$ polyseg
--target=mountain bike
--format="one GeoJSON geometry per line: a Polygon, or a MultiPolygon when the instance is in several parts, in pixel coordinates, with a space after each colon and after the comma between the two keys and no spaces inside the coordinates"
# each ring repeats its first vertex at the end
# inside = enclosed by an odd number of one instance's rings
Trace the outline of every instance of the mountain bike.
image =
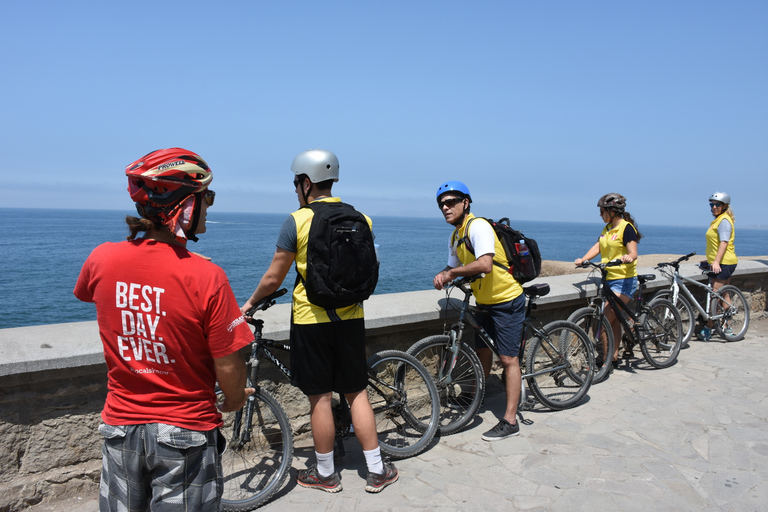
{"type": "MultiPolygon", "coordinates": [[[[531,324],[531,311],[536,308],[535,299],[550,292],[549,284],[536,284],[524,288],[527,301],[521,343],[522,379],[539,402],[553,410],[565,409],[577,405],[587,393],[592,381],[594,359],[589,339],[582,329],[568,321],[556,321],[540,327],[531,324]],[[526,341],[525,333],[531,333],[526,341]]],[[[477,318],[483,313],[469,303],[472,293],[470,283],[484,275],[480,274],[455,280],[446,287],[446,295],[449,299],[451,290],[459,289],[464,295],[457,322],[446,328],[444,334],[431,336],[418,341],[407,350],[425,366],[434,378],[440,397],[440,434],[449,434],[461,431],[472,421],[483,399],[485,391],[485,379],[483,369],[474,349],[461,340],[466,324],[474,328],[498,357],[497,344],[480,325],[477,318]]],[[[528,403],[525,384],[521,388],[521,407],[528,403]]]]}
{"type": "Polygon", "coordinates": [[[601,279],[598,284],[596,296],[592,298],[589,306],[577,310],[569,316],[569,320],[582,327],[590,335],[591,343],[598,352],[598,365],[603,364],[596,377],[599,381],[604,379],[610,372],[615,343],[612,329],[604,314],[603,299],[610,304],[623,330],[624,351],[620,357],[627,360],[634,357],[633,351],[634,345],[639,345],[644,358],[651,366],[661,369],[675,364],[682,344],[682,323],[679,312],[670,301],[662,298],[655,299],[646,304],[643,299],[643,291],[646,287],[645,283],[656,278],[655,274],[637,275],[639,284],[634,311],[619,298],[606,284],[607,268],[623,264],[620,260],[614,260],[603,264],[597,264],[587,260],[582,263],[581,268],[592,267],[601,272],[601,279]]]}
{"type": "MultiPolygon", "coordinates": [[[[658,292],[656,296],[670,300],[677,308],[680,313],[683,325],[684,344],[690,340],[694,332],[697,320],[704,325],[711,320],[721,336],[728,341],[738,341],[744,338],[749,326],[749,304],[743,293],[737,287],[730,285],[724,285],[716,291],[709,285],[681,275],[679,271],[680,263],[687,260],[697,253],[693,252],[672,262],[661,262],[655,267],[671,281],[671,288],[658,292]],[[706,293],[703,305],[694,296],[687,284],[702,288],[706,293]]],[[[709,266],[700,264],[701,272],[711,277],[716,275],[709,270],[709,266]]]]}
{"type": "MultiPolygon", "coordinates": [[[[290,345],[262,337],[264,320],[251,318],[255,312],[267,310],[286,290],[282,289],[261,300],[244,316],[255,329],[247,366],[247,386],[257,389],[240,411],[224,414],[222,431],[228,445],[222,456],[224,483],[222,511],[247,511],[259,507],[271,499],[287,479],[293,456],[293,434],[287,414],[272,394],[259,384],[260,360],[270,361],[283,375],[290,379],[290,371],[269,349],[289,351],[290,345]]],[[[439,421],[438,393],[427,370],[414,358],[400,351],[386,350],[374,354],[368,360],[368,380],[367,393],[373,409],[382,454],[393,459],[401,459],[419,454],[427,448],[435,436],[439,421]]],[[[337,455],[344,455],[343,439],[351,433],[351,417],[346,399],[341,395],[334,411],[337,428],[336,437],[337,455]]]]}

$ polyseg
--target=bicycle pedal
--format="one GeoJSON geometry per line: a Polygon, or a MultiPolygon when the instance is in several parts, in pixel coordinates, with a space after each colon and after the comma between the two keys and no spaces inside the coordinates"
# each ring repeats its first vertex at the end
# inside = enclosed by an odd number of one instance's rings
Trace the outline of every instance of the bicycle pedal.
{"type": "Polygon", "coordinates": [[[622,355],[622,359],[629,359],[634,358],[634,355],[633,351],[627,351],[625,350],[622,355]]]}
{"type": "Polygon", "coordinates": [[[530,398],[524,402],[520,404],[519,403],[518,409],[524,411],[531,411],[533,410],[536,403],[536,399],[530,398]]]}

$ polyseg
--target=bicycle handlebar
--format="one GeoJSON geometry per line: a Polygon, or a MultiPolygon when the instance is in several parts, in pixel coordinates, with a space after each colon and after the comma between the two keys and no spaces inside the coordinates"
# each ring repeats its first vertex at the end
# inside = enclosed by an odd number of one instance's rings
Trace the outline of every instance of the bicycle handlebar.
{"type": "Polygon", "coordinates": [[[263,311],[276,304],[276,299],[287,293],[287,289],[281,288],[275,292],[261,299],[246,313],[245,317],[251,317],[258,311],[263,311]]]}
{"type": "Polygon", "coordinates": [[[692,252],[684,256],[683,256],[672,262],[664,262],[657,264],[656,268],[660,268],[668,266],[673,266],[678,269],[680,263],[687,260],[696,254],[696,252],[692,252]]]}
{"type": "Polygon", "coordinates": [[[593,267],[602,271],[603,271],[608,267],[616,266],[624,264],[620,259],[616,259],[608,262],[604,264],[603,263],[597,264],[592,262],[588,260],[582,261],[581,265],[577,265],[576,268],[584,268],[593,267]]]}
{"type": "Polygon", "coordinates": [[[478,279],[485,277],[486,273],[481,273],[476,275],[461,277],[453,280],[445,284],[446,288],[450,286],[461,287],[471,283],[478,279]]]}

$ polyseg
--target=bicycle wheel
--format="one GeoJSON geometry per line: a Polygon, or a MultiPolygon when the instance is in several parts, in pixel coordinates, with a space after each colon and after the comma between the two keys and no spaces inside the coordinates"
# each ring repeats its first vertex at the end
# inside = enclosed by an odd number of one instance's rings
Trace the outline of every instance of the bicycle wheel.
{"type": "Polygon", "coordinates": [[[648,363],[657,368],[666,368],[675,364],[682,344],[683,329],[680,314],[675,306],[668,299],[653,299],[643,310],[641,314],[644,318],[641,325],[637,330],[640,347],[644,357],[648,363]]]}
{"type": "Polygon", "coordinates": [[[286,413],[273,396],[264,389],[257,389],[243,409],[234,413],[224,413],[224,426],[220,429],[227,442],[227,447],[221,457],[224,482],[221,509],[225,511],[247,511],[252,510],[266,503],[282,486],[288,476],[293,454],[293,440],[291,428],[286,413]]]}
{"type": "Polygon", "coordinates": [[[718,290],[721,300],[713,299],[714,303],[712,307],[714,316],[718,316],[722,315],[722,317],[714,321],[717,330],[723,338],[729,341],[738,341],[744,338],[749,325],[749,305],[743,293],[736,287],[732,285],[725,285],[718,290]]]}
{"type": "Polygon", "coordinates": [[[590,307],[585,307],[577,310],[568,317],[567,321],[572,322],[584,330],[593,348],[595,363],[595,374],[593,378],[593,383],[598,383],[603,381],[610,373],[613,356],[615,348],[615,343],[612,330],[610,324],[607,319],[603,316],[602,321],[598,324],[597,316],[594,308],[590,307]]]}
{"type": "Polygon", "coordinates": [[[546,325],[531,339],[526,360],[526,380],[531,391],[542,404],[554,410],[560,410],[570,408],[578,404],[588,392],[594,377],[594,359],[591,342],[585,332],[573,322],[559,320],[546,325]]]}
{"type": "MultiPolygon", "coordinates": [[[[692,337],[694,332],[697,315],[696,314],[694,308],[690,303],[688,299],[680,294],[679,293],[677,299],[674,304],[680,314],[682,325],[683,340],[682,341],[683,346],[686,346],[692,337]]],[[[664,299],[672,301],[672,290],[665,290],[656,294],[654,298],[664,299]]]]}
{"type": "Polygon", "coordinates": [[[429,373],[414,357],[400,351],[386,350],[374,354],[368,361],[369,372],[368,397],[374,412],[381,452],[394,459],[401,459],[419,454],[427,448],[435,436],[439,422],[439,404],[437,391],[429,373]]]}
{"type": "Polygon", "coordinates": [[[414,356],[427,370],[433,378],[438,391],[440,410],[439,431],[442,436],[458,432],[466,428],[473,419],[483,399],[485,382],[483,369],[475,351],[466,344],[461,341],[454,367],[447,369],[450,359],[450,337],[446,335],[435,335],[418,341],[408,349],[407,353],[414,356]]]}

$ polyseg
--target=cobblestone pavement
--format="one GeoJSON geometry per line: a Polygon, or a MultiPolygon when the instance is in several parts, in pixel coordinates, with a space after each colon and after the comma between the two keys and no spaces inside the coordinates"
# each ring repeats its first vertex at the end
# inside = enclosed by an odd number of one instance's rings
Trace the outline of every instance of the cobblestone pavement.
{"type": "MultiPolygon", "coordinates": [[[[543,411],[523,412],[520,436],[492,443],[481,441],[480,434],[495,424],[495,418],[503,412],[504,396],[497,379],[491,379],[487,398],[476,423],[462,433],[444,437],[419,457],[397,462],[401,479],[378,495],[364,493],[365,464],[357,442],[352,439],[346,441],[348,454],[341,472],[344,489],[340,494],[329,494],[296,486],[295,470],[313,462],[311,446],[297,446],[291,480],[275,499],[260,510],[274,512],[302,510],[433,510],[545,510],[549,511],[610,510],[646,512],[650,510],[696,511],[719,510],[745,511],[768,510],[768,387],[764,365],[768,359],[768,320],[763,313],[754,318],[746,339],[736,343],[694,341],[682,352],[675,367],[655,371],[640,359],[616,370],[606,382],[591,387],[588,400],[572,410],[553,412],[543,411]]],[[[56,503],[36,505],[29,511],[90,512],[98,510],[96,496],[83,496],[56,503]]]]}

